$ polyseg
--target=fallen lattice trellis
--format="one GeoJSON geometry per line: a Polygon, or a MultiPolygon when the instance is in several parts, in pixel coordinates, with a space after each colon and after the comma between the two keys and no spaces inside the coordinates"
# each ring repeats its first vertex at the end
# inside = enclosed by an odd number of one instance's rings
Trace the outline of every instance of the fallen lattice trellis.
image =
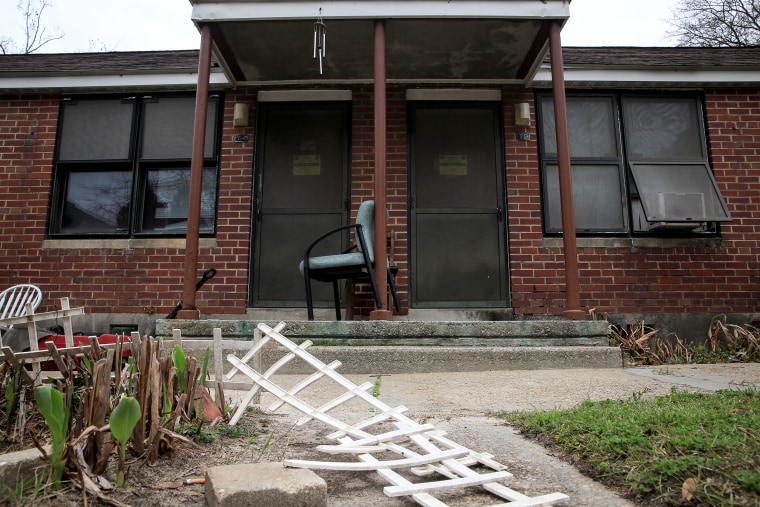
{"type": "Polygon", "coordinates": [[[314,418],[336,430],[326,437],[338,444],[322,445],[316,448],[324,453],[353,455],[358,461],[345,462],[323,461],[284,460],[284,465],[293,467],[352,471],[359,470],[374,470],[391,485],[384,488],[386,496],[409,496],[420,505],[441,507],[447,505],[432,494],[462,487],[480,486],[493,495],[509,502],[494,505],[525,506],[545,505],[567,500],[568,496],[559,492],[531,498],[507,487],[498,482],[512,477],[504,465],[496,462],[490,454],[473,451],[445,437],[445,432],[438,430],[431,424],[421,424],[404,415],[407,408],[402,406],[392,408],[367,391],[374,386],[369,382],[357,385],[337,372],[340,362],[324,363],[306,351],[312,342],[306,341],[298,346],[280,333],[286,324],[281,323],[274,328],[261,324],[257,327],[263,335],[242,360],[233,354],[226,356],[234,368],[226,375],[230,379],[237,371],[250,378],[255,384],[248,392],[229,423],[235,425],[253,398],[263,389],[279,398],[268,410],[276,410],[286,403],[304,414],[297,424],[302,425],[314,418]],[[274,382],[271,377],[286,364],[296,358],[311,366],[315,371],[293,386],[286,389],[274,382]],[[340,387],[341,393],[330,401],[316,406],[304,400],[303,392],[318,381],[326,379],[340,387]],[[248,360],[256,356],[270,340],[285,348],[286,353],[263,374],[248,365],[248,360]],[[355,422],[347,422],[328,413],[349,402],[358,401],[366,405],[366,409],[352,412],[361,416],[370,415],[355,422]],[[410,475],[423,480],[416,482],[409,480],[410,475]],[[476,469],[488,469],[484,474],[476,469]],[[406,477],[398,471],[407,471],[406,477]]]}

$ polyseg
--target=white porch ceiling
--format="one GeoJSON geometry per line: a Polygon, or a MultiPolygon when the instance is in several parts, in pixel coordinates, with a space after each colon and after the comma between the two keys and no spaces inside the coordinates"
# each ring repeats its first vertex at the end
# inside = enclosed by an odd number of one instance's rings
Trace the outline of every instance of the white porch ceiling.
{"type": "Polygon", "coordinates": [[[391,82],[530,82],[547,52],[550,22],[559,20],[563,25],[569,17],[569,0],[514,0],[404,1],[400,0],[307,2],[231,0],[224,2],[191,0],[195,25],[211,24],[215,55],[234,84],[252,84],[307,82],[370,82],[373,78],[374,20],[385,20],[387,80],[391,82]],[[313,25],[321,13],[322,20],[326,26],[326,55],[323,74],[319,75],[319,65],[313,58],[313,25]]]}

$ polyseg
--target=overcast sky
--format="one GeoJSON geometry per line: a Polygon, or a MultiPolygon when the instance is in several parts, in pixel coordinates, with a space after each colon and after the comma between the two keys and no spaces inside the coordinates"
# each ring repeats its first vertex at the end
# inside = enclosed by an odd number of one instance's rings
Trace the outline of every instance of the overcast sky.
{"type": "MultiPolygon", "coordinates": [[[[63,39],[49,43],[41,52],[68,52],[194,49],[199,48],[200,36],[190,19],[192,8],[188,0],[48,0],[51,6],[45,13],[42,24],[49,30],[57,27],[65,33],[63,39]]],[[[562,32],[562,41],[564,46],[667,46],[675,44],[666,37],[671,9],[679,0],[572,0],[570,7],[571,17],[562,32]]],[[[0,36],[10,37],[19,42],[23,39],[22,17],[16,9],[17,0],[0,0],[0,36]]]]}

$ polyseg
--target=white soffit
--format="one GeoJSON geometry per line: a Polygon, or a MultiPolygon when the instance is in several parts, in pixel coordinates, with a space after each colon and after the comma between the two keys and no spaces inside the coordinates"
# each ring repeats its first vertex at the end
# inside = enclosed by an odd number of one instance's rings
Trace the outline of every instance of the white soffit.
{"type": "Polygon", "coordinates": [[[352,90],[263,90],[258,92],[258,102],[295,102],[318,101],[352,101],[352,90]]]}
{"type": "Polygon", "coordinates": [[[361,1],[337,0],[318,2],[294,1],[252,1],[206,2],[201,0],[191,1],[193,5],[192,18],[196,23],[225,21],[265,20],[312,19],[321,16],[325,19],[351,18],[355,19],[368,18],[386,19],[393,18],[496,18],[565,19],[569,18],[569,0],[429,0],[404,1],[394,0],[361,1]]]}
{"type": "MultiPolygon", "coordinates": [[[[760,73],[755,69],[740,70],[674,69],[621,69],[613,67],[606,69],[571,68],[564,68],[564,81],[567,86],[571,86],[575,83],[584,84],[622,84],[645,83],[649,85],[656,85],[679,86],[709,83],[721,84],[756,83],[760,82],[760,73]]],[[[536,74],[530,85],[535,86],[551,86],[551,70],[543,66],[536,74]]]]}
{"type": "MultiPolygon", "coordinates": [[[[104,89],[116,89],[137,87],[170,88],[196,88],[198,80],[198,73],[171,74],[145,74],[95,75],[39,76],[7,77],[0,77],[0,90],[7,89],[21,90],[30,89],[80,89],[84,90],[93,88],[104,89]]],[[[230,84],[223,72],[212,72],[210,76],[210,86],[215,87],[226,87],[230,84]]]]}
{"type": "Polygon", "coordinates": [[[406,92],[406,100],[413,101],[501,101],[502,97],[501,90],[463,89],[408,89],[406,92]]]}

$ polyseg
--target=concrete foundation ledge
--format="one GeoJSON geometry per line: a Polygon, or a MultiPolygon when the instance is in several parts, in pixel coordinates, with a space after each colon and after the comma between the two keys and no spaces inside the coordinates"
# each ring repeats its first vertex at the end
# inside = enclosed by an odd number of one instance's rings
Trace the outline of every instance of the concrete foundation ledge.
{"type": "MultiPolygon", "coordinates": [[[[325,344],[338,345],[401,345],[472,346],[560,346],[581,345],[606,346],[608,342],[608,323],[604,321],[523,320],[519,321],[461,321],[439,322],[417,321],[287,321],[283,334],[293,341],[311,340],[317,345],[325,344]]],[[[156,323],[156,336],[170,337],[173,329],[180,329],[184,338],[211,338],[214,328],[220,328],[225,339],[251,340],[257,325],[262,322],[270,326],[276,325],[277,321],[235,320],[172,320],[158,319],[156,323]]]]}
{"type": "Polygon", "coordinates": [[[207,506],[212,507],[274,506],[283,507],[322,507],[327,505],[327,489],[325,481],[311,470],[284,467],[281,463],[258,463],[211,467],[206,473],[205,492],[207,506]]]}

